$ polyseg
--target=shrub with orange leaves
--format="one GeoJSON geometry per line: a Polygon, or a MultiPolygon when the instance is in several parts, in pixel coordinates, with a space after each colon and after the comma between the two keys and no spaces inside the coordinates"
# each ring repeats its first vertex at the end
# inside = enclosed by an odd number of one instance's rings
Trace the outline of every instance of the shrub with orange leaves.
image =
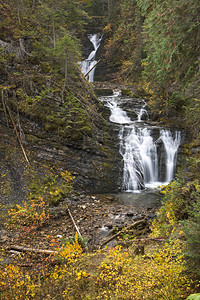
{"type": "Polygon", "coordinates": [[[25,202],[24,200],[23,205],[16,204],[14,208],[8,209],[8,216],[7,227],[10,228],[21,228],[24,226],[29,226],[33,227],[42,225],[46,222],[49,217],[48,209],[48,205],[45,202],[41,197],[37,197],[39,198],[25,202]]]}

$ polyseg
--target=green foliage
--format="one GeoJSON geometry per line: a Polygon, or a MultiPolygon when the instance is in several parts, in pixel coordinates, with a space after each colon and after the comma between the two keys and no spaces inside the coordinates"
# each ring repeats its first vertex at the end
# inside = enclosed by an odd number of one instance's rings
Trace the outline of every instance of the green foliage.
{"type": "Polygon", "coordinates": [[[188,296],[186,300],[200,300],[200,294],[190,294],[192,295],[188,296]]]}
{"type": "MultiPolygon", "coordinates": [[[[80,245],[82,249],[85,249],[86,247],[87,242],[87,238],[83,237],[79,235],[77,236],[78,240],[77,240],[79,245],[80,245]]],[[[63,239],[61,240],[63,247],[64,247],[69,244],[74,244],[74,243],[76,239],[76,236],[75,238],[63,239]]]]}
{"type": "Polygon", "coordinates": [[[198,26],[199,26],[197,18],[198,10],[198,1],[194,0],[189,3],[185,0],[175,4],[174,1],[157,1],[153,5],[151,1],[138,1],[146,16],[145,24],[148,37],[147,45],[148,57],[146,60],[149,74],[153,72],[157,79],[160,86],[164,85],[164,81],[179,80],[180,78],[185,80],[193,76],[197,67],[198,49],[196,48],[198,40],[198,26]]]}
{"type": "Polygon", "coordinates": [[[112,17],[107,25],[104,29],[109,38],[108,38],[106,47],[107,53],[106,52],[107,57],[112,64],[112,66],[119,68],[118,78],[120,81],[122,80],[126,83],[134,80],[138,78],[138,74],[141,70],[140,62],[141,58],[141,15],[139,9],[135,0],[126,0],[119,4],[118,3],[119,10],[118,15],[114,18],[112,17]]]}
{"type": "Polygon", "coordinates": [[[186,257],[188,262],[188,266],[191,272],[193,273],[200,278],[200,251],[199,253],[200,245],[200,188],[196,197],[196,202],[194,202],[192,206],[188,207],[189,218],[188,220],[184,220],[182,223],[184,227],[184,231],[186,236],[187,248],[186,257]]]}
{"type": "Polygon", "coordinates": [[[65,171],[59,173],[61,174],[58,174],[54,173],[52,169],[48,170],[47,168],[45,176],[44,174],[39,175],[39,174],[32,170],[29,175],[28,193],[27,196],[28,199],[36,199],[40,196],[45,202],[55,206],[59,204],[59,203],[63,198],[68,196],[72,193],[73,189],[73,178],[70,173],[71,172],[65,171]]]}
{"type": "Polygon", "coordinates": [[[188,127],[192,127],[192,130],[194,137],[198,138],[199,137],[200,127],[200,117],[199,119],[200,111],[200,99],[194,98],[189,101],[189,104],[184,106],[186,117],[186,125],[187,123],[188,127]]]}
{"type": "Polygon", "coordinates": [[[183,219],[188,216],[187,209],[188,205],[196,200],[199,194],[200,188],[198,180],[191,181],[187,182],[182,178],[178,178],[166,186],[162,189],[161,193],[165,195],[162,201],[162,207],[158,210],[156,219],[153,221],[151,229],[152,229],[153,235],[157,236],[161,236],[165,235],[169,236],[174,228],[178,223],[178,221],[183,219]]]}
{"type": "Polygon", "coordinates": [[[95,97],[86,82],[84,82],[78,63],[81,59],[80,54],[80,45],[79,40],[84,33],[84,27],[88,17],[85,11],[85,5],[89,5],[88,1],[70,0],[57,0],[33,1],[19,0],[15,6],[15,0],[8,0],[7,4],[0,4],[1,13],[3,24],[0,37],[3,41],[2,48],[0,55],[0,68],[5,74],[3,91],[5,100],[11,105],[14,111],[18,111],[32,119],[38,120],[42,123],[44,131],[56,131],[57,134],[76,141],[82,139],[84,135],[91,135],[92,127],[93,112],[96,113],[96,103],[94,104],[95,97]]]}
{"type": "Polygon", "coordinates": [[[186,104],[184,101],[184,94],[187,89],[187,85],[195,80],[198,70],[199,60],[198,62],[199,50],[199,22],[198,18],[199,8],[198,0],[192,0],[189,5],[188,0],[179,1],[175,2],[172,0],[157,1],[153,2],[149,0],[144,1],[136,0],[141,9],[145,17],[143,37],[145,41],[145,49],[147,56],[143,61],[144,70],[143,74],[143,78],[145,78],[146,82],[150,82],[151,87],[158,96],[162,96],[168,103],[164,104],[158,102],[158,109],[155,104],[152,110],[161,111],[171,108],[168,115],[173,114],[173,109],[180,112],[181,108],[186,104]],[[180,96],[175,95],[176,91],[179,91],[180,96]]]}

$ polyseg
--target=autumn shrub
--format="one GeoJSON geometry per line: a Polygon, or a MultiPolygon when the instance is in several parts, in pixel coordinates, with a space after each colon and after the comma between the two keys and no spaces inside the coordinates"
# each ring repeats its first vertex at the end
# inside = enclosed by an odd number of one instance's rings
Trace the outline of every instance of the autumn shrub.
{"type": "Polygon", "coordinates": [[[38,273],[37,277],[21,270],[20,268],[11,264],[2,268],[0,272],[0,280],[2,288],[0,298],[5,299],[13,299],[13,295],[18,299],[49,299],[66,299],[70,300],[89,299],[117,299],[139,299],[154,300],[158,299],[177,300],[184,299],[190,294],[195,291],[191,289],[190,282],[184,272],[185,268],[184,259],[182,251],[182,245],[179,240],[169,243],[144,256],[135,256],[133,249],[124,250],[119,246],[109,250],[99,251],[93,254],[93,268],[91,272],[88,262],[91,258],[91,254],[83,253],[78,241],[78,235],[76,235],[74,243],[68,243],[60,249],[57,249],[58,253],[54,258],[54,263],[48,271],[38,273]]]}
{"type": "Polygon", "coordinates": [[[0,299],[8,300],[15,299],[34,299],[36,286],[40,285],[35,281],[35,279],[31,278],[29,274],[22,271],[22,269],[14,264],[9,264],[2,267],[0,269],[0,299]]]}
{"type": "Polygon", "coordinates": [[[34,227],[43,225],[48,219],[49,217],[48,209],[48,205],[45,202],[41,197],[37,197],[39,198],[32,200],[24,201],[22,205],[17,204],[12,208],[8,209],[8,216],[7,227],[10,228],[21,228],[24,226],[34,227]]]}
{"type": "Polygon", "coordinates": [[[0,299],[41,299],[45,299],[50,296],[57,299],[73,299],[74,294],[80,299],[78,295],[81,295],[87,284],[90,273],[79,268],[78,263],[82,256],[82,249],[78,242],[78,235],[76,235],[73,243],[68,243],[59,249],[56,249],[58,254],[52,258],[52,262],[54,261],[53,267],[37,270],[24,271],[19,267],[14,264],[9,264],[0,268],[0,299]]]}
{"type": "Polygon", "coordinates": [[[188,217],[187,206],[194,202],[200,190],[200,186],[199,185],[198,180],[194,180],[187,182],[182,178],[177,178],[175,181],[171,182],[166,186],[162,188],[161,192],[164,196],[161,207],[157,212],[157,216],[154,220],[151,227],[154,236],[160,236],[165,235],[169,236],[173,229],[178,223],[179,221],[188,217]]]}
{"type": "Polygon", "coordinates": [[[196,202],[192,205],[194,206],[188,208],[189,218],[188,220],[184,220],[182,223],[183,225],[183,229],[185,233],[187,245],[186,256],[186,260],[188,264],[189,270],[199,278],[200,278],[200,190],[198,196],[198,197],[196,202]]]}
{"type": "Polygon", "coordinates": [[[129,252],[123,252],[121,248],[117,248],[110,250],[108,255],[99,268],[99,273],[96,280],[96,299],[152,299],[185,299],[190,289],[190,284],[188,278],[182,273],[185,269],[184,261],[180,243],[177,239],[173,244],[166,243],[164,247],[145,258],[143,257],[133,257],[129,252]]]}
{"type": "Polygon", "coordinates": [[[65,197],[69,196],[72,193],[73,189],[73,177],[70,172],[66,171],[63,171],[59,173],[56,173],[52,168],[50,169],[47,168],[42,171],[46,173],[43,175],[39,175],[35,170],[31,170],[29,174],[29,178],[27,198],[30,199],[34,199],[38,197],[38,196],[43,198],[46,202],[52,205],[58,205],[61,200],[65,197]]]}
{"type": "Polygon", "coordinates": [[[68,264],[76,262],[78,257],[82,254],[82,250],[81,246],[78,241],[79,236],[78,235],[76,232],[75,239],[72,243],[68,242],[67,243],[62,245],[61,248],[57,249],[58,253],[59,260],[60,259],[61,259],[67,262],[68,264]]]}
{"type": "Polygon", "coordinates": [[[24,226],[35,227],[43,225],[47,221],[49,217],[49,204],[58,205],[61,200],[65,197],[70,195],[73,190],[73,178],[69,171],[63,171],[59,174],[52,173],[52,170],[47,170],[46,176],[39,176],[32,168],[29,172],[29,181],[26,196],[27,200],[22,202],[22,204],[17,204],[12,207],[7,209],[8,211],[8,217],[7,226],[10,228],[21,228],[24,226]]]}

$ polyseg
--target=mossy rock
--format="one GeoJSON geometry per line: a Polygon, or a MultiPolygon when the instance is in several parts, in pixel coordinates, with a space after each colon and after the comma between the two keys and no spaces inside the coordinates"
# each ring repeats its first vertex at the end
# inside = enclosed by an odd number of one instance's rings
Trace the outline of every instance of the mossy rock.
{"type": "Polygon", "coordinates": [[[95,89],[95,94],[98,96],[109,96],[113,95],[113,90],[111,89],[95,89]]]}
{"type": "Polygon", "coordinates": [[[132,94],[131,90],[127,89],[122,89],[121,94],[123,95],[121,96],[126,96],[133,97],[133,92],[132,94]]]}

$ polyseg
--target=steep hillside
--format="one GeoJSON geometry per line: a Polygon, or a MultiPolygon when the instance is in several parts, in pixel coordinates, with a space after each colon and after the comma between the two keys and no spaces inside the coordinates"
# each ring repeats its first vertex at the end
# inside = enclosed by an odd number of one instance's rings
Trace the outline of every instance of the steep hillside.
{"type": "Polygon", "coordinates": [[[10,195],[12,199],[23,198],[24,193],[22,189],[25,184],[25,167],[28,163],[20,143],[23,147],[31,166],[43,174],[42,165],[47,165],[54,168],[56,173],[62,170],[69,170],[75,177],[74,181],[77,188],[89,192],[99,192],[116,189],[117,187],[113,163],[115,159],[111,149],[111,134],[105,133],[108,129],[106,121],[102,116],[103,106],[96,97],[90,85],[81,74],[78,63],[81,59],[77,37],[83,34],[84,20],[88,18],[79,1],[58,1],[56,6],[54,2],[44,1],[33,2],[31,6],[25,1],[19,1],[18,6],[11,0],[0,4],[0,12],[2,21],[0,35],[0,93],[1,97],[0,110],[1,144],[0,152],[1,164],[1,180],[2,184],[1,196],[6,202],[10,195]],[[12,131],[13,125],[17,129],[12,131]]]}

